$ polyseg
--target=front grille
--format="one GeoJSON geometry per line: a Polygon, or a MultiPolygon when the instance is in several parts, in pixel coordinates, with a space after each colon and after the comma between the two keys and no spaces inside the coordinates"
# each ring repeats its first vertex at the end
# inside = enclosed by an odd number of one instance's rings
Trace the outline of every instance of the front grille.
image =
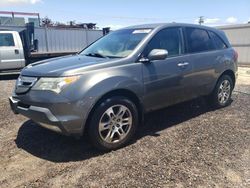
{"type": "Polygon", "coordinates": [[[20,76],[19,77],[16,84],[16,88],[15,92],[18,94],[22,94],[28,92],[31,87],[36,83],[37,79],[36,77],[20,76]]]}

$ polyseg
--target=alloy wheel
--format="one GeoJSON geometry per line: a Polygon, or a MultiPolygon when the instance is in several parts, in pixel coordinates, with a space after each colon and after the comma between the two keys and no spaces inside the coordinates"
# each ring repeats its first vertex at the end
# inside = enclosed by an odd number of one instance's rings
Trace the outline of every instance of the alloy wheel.
{"type": "Polygon", "coordinates": [[[132,124],[132,114],[131,112],[126,106],[122,105],[113,105],[106,110],[101,117],[99,123],[99,133],[102,140],[108,143],[116,143],[122,141],[128,134],[131,128],[132,124]]]}
{"type": "Polygon", "coordinates": [[[228,80],[224,80],[220,85],[219,87],[218,96],[218,101],[221,103],[219,104],[224,104],[228,101],[230,97],[231,87],[230,82],[228,80]]]}

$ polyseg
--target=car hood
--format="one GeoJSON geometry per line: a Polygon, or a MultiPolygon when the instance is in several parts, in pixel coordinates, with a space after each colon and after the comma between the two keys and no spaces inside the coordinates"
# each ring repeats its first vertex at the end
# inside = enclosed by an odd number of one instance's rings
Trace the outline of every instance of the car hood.
{"type": "Polygon", "coordinates": [[[83,55],[71,55],[69,56],[59,57],[45,60],[30,64],[23,69],[21,73],[22,75],[31,76],[41,77],[44,76],[48,77],[61,76],[66,76],[80,74],[86,71],[92,70],[94,69],[103,68],[109,66],[114,62],[118,60],[118,59],[101,58],[85,56],[83,55]]]}

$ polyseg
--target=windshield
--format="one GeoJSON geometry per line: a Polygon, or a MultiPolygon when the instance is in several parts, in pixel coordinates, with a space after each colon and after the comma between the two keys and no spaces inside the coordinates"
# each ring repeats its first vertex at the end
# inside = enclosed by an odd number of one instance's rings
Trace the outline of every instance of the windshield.
{"type": "Polygon", "coordinates": [[[120,58],[128,56],[136,47],[142,40],[151,30],[152,29],[122,29],[124,30],[119,30],[111,33],[105,36],[94,43],[81,52],[82,55],[93,56],[102,58],[106,57],[113,58],[120,58]]]}

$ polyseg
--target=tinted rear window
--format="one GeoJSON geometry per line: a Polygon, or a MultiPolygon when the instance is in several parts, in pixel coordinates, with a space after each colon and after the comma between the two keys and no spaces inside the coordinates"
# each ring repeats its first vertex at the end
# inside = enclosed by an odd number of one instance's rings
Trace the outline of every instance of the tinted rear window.
{"type": "Polygon", "coordinates": [[[227,48],[227,46],[219,36],[213,32],[209,31],[209,34],[210,36],[213,40],[214,44],[217,50],[218,49],[223,49],[227,48]]]}
{"type": "Polygon", "coordinates": [[[14,43],[13,35],[9,33],[0,33],[0,46],[15,46],[14,43]]]}
{"type": "Polygon", "coordinates": [[[207,51],[216,49],[215,48],[212,40],[208,34],[208,33],[206,30],[194,28],[186,28],[186,33],[187,49],[188,53],[193,53],[207,51]]]}

